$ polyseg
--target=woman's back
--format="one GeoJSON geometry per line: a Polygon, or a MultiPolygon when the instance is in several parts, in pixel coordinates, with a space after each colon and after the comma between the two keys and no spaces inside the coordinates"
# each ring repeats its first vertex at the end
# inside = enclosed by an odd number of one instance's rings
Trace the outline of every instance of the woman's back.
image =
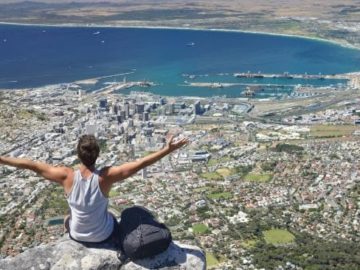
{"type": "Polygon", "coordinates": [[[71,237],[78,241],[93,242],[101,242],[110,236],[113,230],[113,216],[107,211],[108,203],[108,198],[104,196],[99,185],[99,171],[95,170],[89,178],[87,179],[82,176],[80,170],[74,172],[73,184],[70,192],[69,192],[67,200],[71,210],[71,214],[69,222],[69,226],[71,237]]]}

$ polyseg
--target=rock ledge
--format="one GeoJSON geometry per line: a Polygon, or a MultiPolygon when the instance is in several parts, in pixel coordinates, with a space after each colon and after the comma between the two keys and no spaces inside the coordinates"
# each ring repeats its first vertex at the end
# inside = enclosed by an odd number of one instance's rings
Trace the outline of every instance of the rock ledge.
{"type": "Polygon", "coordinates": [[[174,269],[189,270],[206,270],[206,259],[203,251],[197,247],[181,244],[176,241],[170,244],[169,248],[164,252],[154,257],[133,262],[128,262],[122,265],[121,261],[117,257],[117,251],[108,246],[104,245],[98,248],[88,248],[80,244],[70,240],[68,236],[65,236],[58,241],[46,245],[42,245],[28,250],[14,257],[8,257],[0,261],[0,270],[11,270],[15,269],[19,270],[23,269],[30,270],[73,270],[77,269],[88,270],[136,270],[151,269],[176,270],[174,269]]]}

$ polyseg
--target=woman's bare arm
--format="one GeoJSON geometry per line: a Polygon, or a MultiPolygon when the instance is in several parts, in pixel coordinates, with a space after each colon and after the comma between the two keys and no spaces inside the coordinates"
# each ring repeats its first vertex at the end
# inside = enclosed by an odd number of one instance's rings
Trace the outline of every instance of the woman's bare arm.
{"type": "Polygon", "coordinates": [[[0,164],[6,165],[22,169],[26,169],[31,170],[42,176],[42,177],[51,181],[57,182],[61,184],[68,176],[70,169],[65,167],[55,167],[45,163],[32,161],[32,160],[25,159],[0,156],[0,164]]]}
{"type": "Polygon", "coordinates": [[[112,184],[112,183],[126,179],[140,170],[154,163],[172,152],[188,143],[188,139],[184,138],[176,142],[175,143],[174,138],[175,137],[171,136],[167,143],[167,145],[162,149],[156,152],[146,156],[138,160],[131,162],[126,163],[119,166],[115,166],[104,169],[103,173],[103,177],[107,180],[112,184]]]}

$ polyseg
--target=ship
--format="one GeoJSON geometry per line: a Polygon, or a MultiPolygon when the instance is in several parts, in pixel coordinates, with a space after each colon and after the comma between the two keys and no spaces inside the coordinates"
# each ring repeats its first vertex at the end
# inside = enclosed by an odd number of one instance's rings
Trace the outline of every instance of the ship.
{"type": "Polygon", "coordinates": [[[251,87],[246,87],[246,89],[244,93],[243,94],[244,96],[249,97],[254,97],[255,95],[255,91],[250,88],[251,87]]]}
{"type": "Polygon", "coordinates": [[[260,72],[256,73],[252,73],[248,72],[246,73],[235,73],[234,76],[238,78],[258,78],[256,79],[264,78],[264,75],[260,72]]]}
{"type": "Polygon", "coordinates": [[[145,80],[142,81],[138,83],[140,84],[137,84],[141,87],[149,87],[154,86],[156,85],[152,82],[145,80]]]}
{"type": "Polygon", "coordinates": [[[254,78],[264,78],[264,74],[263,76],[260,72],[256,74],[253,74],[252,77],[254,78]]]}
{"type": "Polygon", "coordinates": [[[289,72],[284,72],[282,76],[283,77],[279,77],[282,78],[293,79],[293,78],[292,74],[291,76],[289,72]]]}

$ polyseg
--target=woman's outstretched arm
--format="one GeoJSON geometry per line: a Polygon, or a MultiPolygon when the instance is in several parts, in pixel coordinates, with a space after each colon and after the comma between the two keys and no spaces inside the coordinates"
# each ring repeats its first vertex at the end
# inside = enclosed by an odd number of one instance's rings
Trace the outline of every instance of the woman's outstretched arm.
{"type": "Polygon", "coordinates": [[[22,169],[26,169],[31,170],[42,176],[42,177],[51,181],[58,182],[61,184],[68,176],[70,169],[65,167],[55,167],[45,163],[32,161],[32,160],[25,159],[0,156],[0,164],[6,165],[22,169]]]}
{"type": "Polygon", "coordinates": [[[171,136],[164,148],[156,152],[146,156],[138,160],[131,162],[129,162],[119,166],[115,166],[104,169],[103,176],[112,183],[126,179],[140,170],[154,163],[172,152],[188,143],[188,139],[184,138],[178,141],[174,142],[174,136],[171,136]]]}

